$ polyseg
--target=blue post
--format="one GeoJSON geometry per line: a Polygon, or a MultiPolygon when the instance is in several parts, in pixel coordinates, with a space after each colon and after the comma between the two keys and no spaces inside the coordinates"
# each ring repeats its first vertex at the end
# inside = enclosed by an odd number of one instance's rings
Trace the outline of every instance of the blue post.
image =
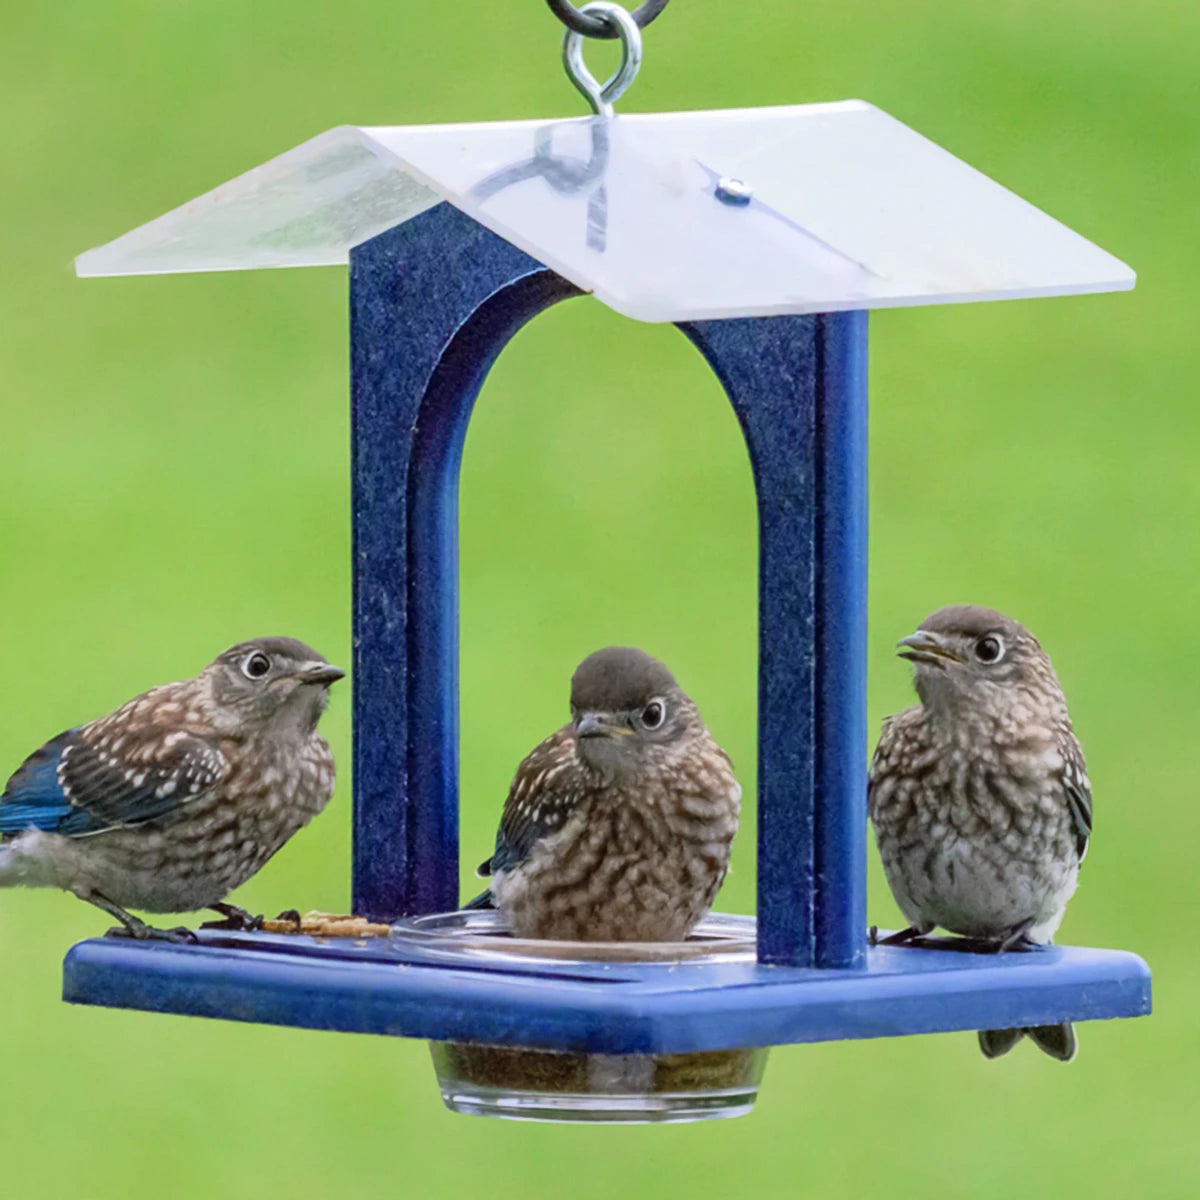
{"type": "Polygon", "coordinates": [[[681,326],[718,374],[742,425],[755,477],[759,518],[758,956],[763,963],[796,966],[854,967],[865,963],[866,313],[696,322],[681,326]]]}
{"type": "Polygon", "coordinates": [[[816,401],[816,522],[814,723],[816,727],[815,798],[816,807],[815,966],[832,968],[864,966],[866,959],[866,766],[867,508],[867,311],[823,316],[819,330],[820,365],[816,401]]]}

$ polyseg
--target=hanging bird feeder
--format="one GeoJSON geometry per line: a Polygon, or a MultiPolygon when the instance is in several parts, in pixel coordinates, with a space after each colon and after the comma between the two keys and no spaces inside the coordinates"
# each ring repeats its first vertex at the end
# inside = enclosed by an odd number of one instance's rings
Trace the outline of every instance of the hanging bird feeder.
{"type": "Polygon", "coordinates": [[[1141,1015],[1150,1011],[1149,970],[1131,953],[1060,946],[1000,955],[866,945],[866,421],[868,309],[1130,289],[1130,268],[867,102],[613,117],[611,104],[636,73],[642,43],[637,22],[615,4],[589,4],[581,14],[554,0],[550,7],[621,38],[623,65],[603,87],[586,72],[580,31],[565,37],[566,70],[596,111],[590,118],[442,126],[335,128],[77,260],[78,274],[92,276],[350,264],[354,552],[354,912],[391,927],[389,937],[357,940],[204,932],[197,946],[96,939],[74,946],[65,962],[64,997],[71,1002],[431,1040],[446,1102],[462,1111],[581,1120],[678,1120],[748,1111],[768,1047],[775,1044],[996,1028],[1141,1015]],[[491,914],[458,914],[458,769],[457,490],[461,452],[472,406],[489,368],[516,330],[551,304],[586,293],[633,320],[675,323],[719,377],[740,421],[753,467],[760,523],[757,919],[714,916],[683,946],[586,946],[508,940],[491,914]]]}

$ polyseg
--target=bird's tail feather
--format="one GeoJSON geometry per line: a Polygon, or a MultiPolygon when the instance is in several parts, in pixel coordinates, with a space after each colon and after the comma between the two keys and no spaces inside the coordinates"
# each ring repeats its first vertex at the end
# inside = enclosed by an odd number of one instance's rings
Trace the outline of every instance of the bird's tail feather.
{"type": "Polygon", "coordinates": [[[1058,1024],[999,1030],[979,1031],[978,1036],[981,1050],[986,1057],[995,1058],[1004,1055],[1024,1037],[1028,1036],[1044,1053],[1062,1062],[1072,1062],[1078,1051],[1078,1044],[1073,1025],[1069,1022],[1058,1024]]]}
{"type": "Polygon", "coordinates": [[[1078,1052],[1078,1043],[1073,1025],[1069,1021],[1060,1024],[1029,1027],[1027,1034],[1042,1051],[1059,1061],[1070,1062],[1075,1058],[1078,1052]]]}
{"type": "Polygon", "coordinates": [[[10,887],[19,885],[22,881],[16,857],[9,847],[0,844],[0,887],[10,887]]]}
{"type": "Polygon", "coordinates": [[[493,909],[495,906],[490,889],[477,896],[467,903],[462,906],[464,910],[486,910],[493,909]]]}
{"type": "Polygon", "coordinates": [[[1026,1030],[1022,1028],[1013,1028],[1000,1030],[982,1030],[977,1033],[981,1050],[985,1057],[990,1059],[999,1057],[1009,1052],[1026,1034],[1026,1030]]]}

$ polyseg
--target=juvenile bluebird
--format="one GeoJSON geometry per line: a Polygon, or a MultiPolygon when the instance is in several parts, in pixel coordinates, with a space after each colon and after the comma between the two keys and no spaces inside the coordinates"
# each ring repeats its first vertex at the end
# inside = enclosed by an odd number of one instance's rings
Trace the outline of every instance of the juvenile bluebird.
{"type": "MultiPolygon", "coordinates": [[[[1051,941],[1074,891],[1092,828],[1092,800],[1084,760],[1054,668],[1036,638],[1017,622],[990,609],[956,605],[934,612],[915,633],[900,640],[898,654],[914,663],[914,683],[921,703],[885,720],[870,772],[868,804],[888,883],[910,927],[884,940],[904,942],[938,927],[985,942],[996,951],[1051,941]]],[[[988,1058],[1005,1053],[1026,1033],[1049,1055],[1069,1062],[1078,1048],[1071,1024],[979,1032],[981,1048],[988,1058]]]]}
{"type": "Polygon", "coordinates": [[[536,747],[518,767],[507,798],[492,857],[480,867],[480,874],[491,876],[491,891],[474,904],[499,908],[515,936],[588,941],[670,941],[683,939],[709,909],[727,871],[731,844],[738,826],[741,790],[728,757],[713,739],[694,704],[664,665],[638,649],[612,647],[592,653],[575,671],[571,686],[571,721],[536,747]]]}
{"type": "Polygon", "coordinates": [[[142,939],[189,940],[186,929],[156,930],[129,913],[128,907],[163,914],[214,908],[234,927],[259,920],[221,900],[258,871],[283,844],[325,806],[334,789],[335,767],[328,745],[316,730],[331,686],[344,673],[300,641],[275,636],[233,645],[194,678],[156,687],[104,717],[62,733],[31,755],[9,780],[0,802],[0,886],[58,886],[112,915],[124,928],[111,931],[142,939]]]}

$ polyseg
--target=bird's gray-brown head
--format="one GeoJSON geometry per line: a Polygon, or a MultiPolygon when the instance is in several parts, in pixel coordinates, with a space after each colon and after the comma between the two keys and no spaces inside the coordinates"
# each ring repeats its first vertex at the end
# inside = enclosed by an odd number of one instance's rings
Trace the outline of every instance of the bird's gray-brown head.
{"type": "Polygon", "coordinates": [[[639,771],[656,760],[666,759],[703,728],[697,709],[664,665],[639,649],[623,647],[609,647],[592,653],[576,668],[571,684],[571,713],[579,754],[586,764],[608,776],[639,771]]]}
{"type": "Polygon", "coordinates": [[[238,643],[217,657],[203,672],[210,678],[213,701],[219,713],[231,728],[273,726],[281,731],[292,730],[301,735],[311,734],[327,704],[329,686],[345,674],[310,647],[295,639],[283,637],[265,637],[238,643]]]}
{"type": "Polygon", "coordinates": [[[943,607],[925,619],[916,632],[898,641],[898,654],[914,664],[914,685],[926,710],[953,714],[967,710],[997,716],[1016,702],[1057,703],[1062,693],[1052,665],[1037,639],[1020,623],[996,611],[971,604],[943,607]]]}

